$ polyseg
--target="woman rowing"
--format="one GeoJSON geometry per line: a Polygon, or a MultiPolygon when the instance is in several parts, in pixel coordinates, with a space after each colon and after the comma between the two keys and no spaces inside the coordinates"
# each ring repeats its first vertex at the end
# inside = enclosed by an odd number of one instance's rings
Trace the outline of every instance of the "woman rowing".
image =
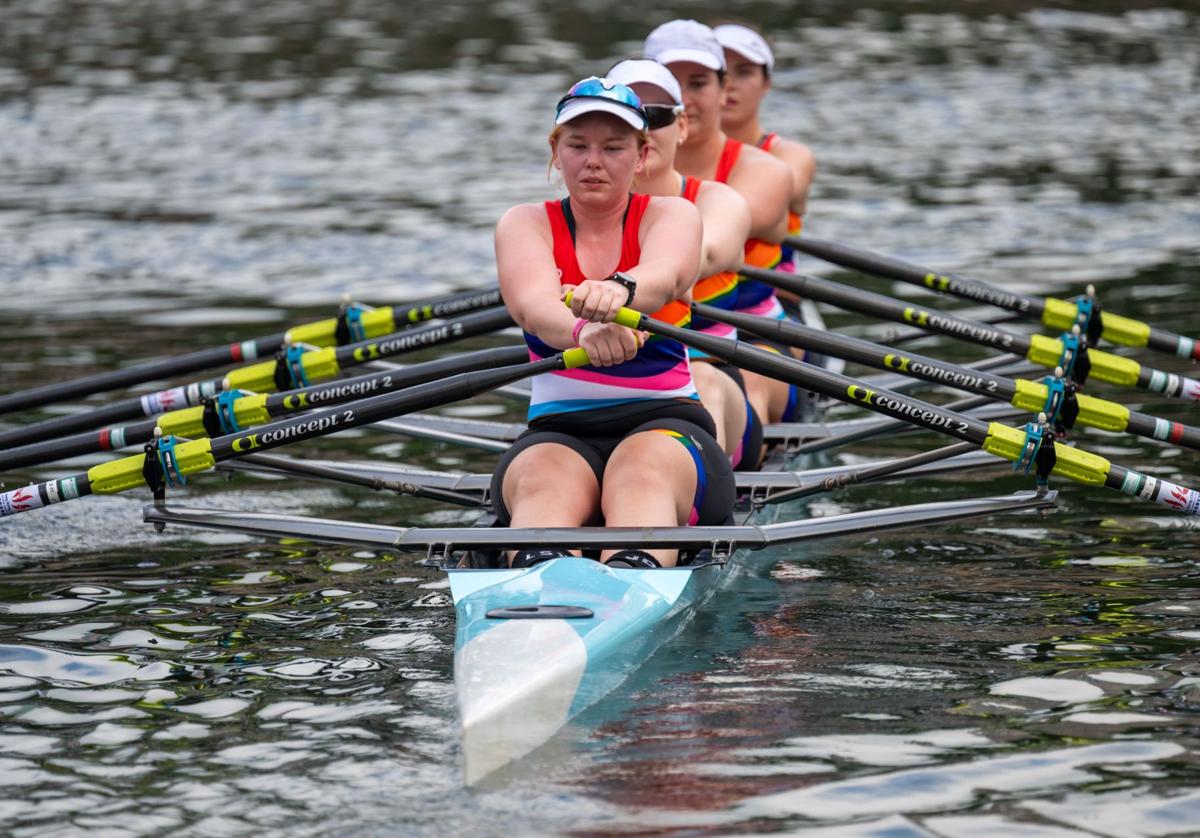
{"type": "MultiPolygon", "coordinates": [[[[791,193],[791,175],[788,167],[765,151],[728,138],[720,128],[725,82],[725,54],[710,28],[693,20],[671,20],[649,33],[643,46],[647,56],[665,64],[680,84],[689,126],[689,135],[676,154],[675,168],[686,176],[726,183],[743,196],[751,210],[751,232],[744,245],[744,263],[768,270],[778,265],[781,255],[780,243],[786,234],[787,208],[791,193]]],[[[759,415],[772,422],[791,421],[804,400],[799,390],[784,383],[744,371],[747,395],[759,415]]],[[[770,285],[740,277],[735,306],[739,312],[768,317],[784,317],[783,310],[770,285]]]]}
{"type": "MultiPolygon", "coordinates": [[[[792,192],[789,206],[787,231],[789,236],[799,235],[816,166],[814,155],[809,147],[803,143],[785,138],[774,132],[765,132],[760,121],[761,104],[770,88],[774,64],[773,52],[761,34],[742,24],[722,24],[713,28],[714,35],[723,48],[727,69],[726,99],[721,120],[722,129],[730,138],[762,148],[787,165],[792,172],[792,192]]],[[[782,258],[778,270],[795,271],[795,251],[784,243],[782,250],[782,258]]]]}
{"type": "MultiPolygon", "coordinates": [[[[660,196],[683,196],[699,208],[703,224],[700,276],[692,290],[693,301],[731,310],[736,302],[737,268],[741,265],[744,243],[749,234],[751,220],[748,206],[740,194],[725,184],[683,176],[673,168],[677,148],[687,140],[688,126],[679,83],[665,66],[649,59],[631,59],[616,64],[605,76],[628,86],[640,97],[648,118],[648,152],[642,171],[635,180],[638,191],[660,196]]],[[[756,470],[762,449],[762,424],[746,396],[740,370],[689,348],[694,379],[703,405],[712,413],[717,429],[717,441],[730,457],[735,469],[756,470]]],[[[691,328],[719,337],[737,338],[736,328],[693,315],[691,328]]]]}
{"type": "MultiPolygon", "coordinates": [[[[646,115],[638,98],[629,87],[594,76],[575,84],[559,102],[550,139],[551,166],[560,173],[569,197],[559,201],[519,205],[507,211],[496,226],[496,252],[500,286],[507,308],[524,331],[531,356],[544,357],[578,344],[593,362],[582,368],[534,377],[527,430],[504,456],[493,477],[492,492],[499,524],[517,527],[572,527],[602,522],[610,526],[669,526],[726,523],[731,517],[735,488],[729,462],[714,438],[716,427],[698,399],[685,349],[679,342],[644,335],[612,322],[620,306],[628,306],[676,324],[687,320],[687,297],[700,266],[701,222],[697,208],[681,198],[632,194],[633,179],[647,157],[646,115]],[[569,310],[562,302],[571,290],[569,310]]],[[[674,550],[603,552],[601,560],[638,568],[676,563],[674,550]]],[[[563,554],[555,551],[520,551],[510,558],[514,568],[563,554]]]]}

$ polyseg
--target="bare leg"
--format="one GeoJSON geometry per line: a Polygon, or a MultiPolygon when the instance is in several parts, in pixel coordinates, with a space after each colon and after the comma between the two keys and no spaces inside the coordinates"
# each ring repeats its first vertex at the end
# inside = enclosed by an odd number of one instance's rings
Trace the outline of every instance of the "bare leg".
{"type": "MultiPolygon", "coordinates": [[[[605,471],[601,504],[607,526],[681,526],[688,524],[696,489],[696,470],[691,454],[678,441],[663,433],[649,431],[634,434],[621,443],[610,458],[605,471]]],[[[677,550],[648,550],[665,568],[677,563],[677,550]]],[[[607,561],[614,551],[607,551],[602,554],[602,561],[607,561]]]]}
{"type": "Polygon", "coordinates": [[[692,363],[692,373],[702,404],[712,416],[717,429],[716,439],[724,452],[732,458],[739,448],[746,427],[746,416],[742,392],[734,380],[708,361],[697,361],[692,363]]]}
{"type": "MultiPolygon", "coordinates": [[[[600,507],[600,487],[591,468],[579,454],[564,445],[548,442],[530,447],[516,456],[505,473],[502,488],[503,497],[513,527],[576,527],[595,521],[600,507]]],[[[514,554],[511,550],[507,557],[511,564],[514,554]]]]}
{"type": "Polygon", "coordinates": [[[789,393],[789,385],[785,382],[763,376],[747,371],[743,371],[747,397],[764,423],[780,422],[786,409],[789,393]]]}

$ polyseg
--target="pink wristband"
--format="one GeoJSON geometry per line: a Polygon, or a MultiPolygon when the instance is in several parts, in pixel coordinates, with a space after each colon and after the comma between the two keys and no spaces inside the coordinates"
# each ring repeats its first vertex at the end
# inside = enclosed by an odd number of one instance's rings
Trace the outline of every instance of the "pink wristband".
{"type": "Polygon", "coordinates": [[[574,327],[572,333],[572,339],[575,346],[579,346],[579,337],[583,327],[591,321],[587,320],[583,318],[579,318],[574,327]]]}

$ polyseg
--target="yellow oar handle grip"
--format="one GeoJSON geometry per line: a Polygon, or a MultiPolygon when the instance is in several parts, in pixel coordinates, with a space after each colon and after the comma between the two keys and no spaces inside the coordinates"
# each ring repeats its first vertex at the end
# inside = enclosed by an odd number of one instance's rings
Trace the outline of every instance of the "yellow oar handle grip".
{"type": "MultiPolygon", "coordinates": [[[[1109,460],[1094,454],[1067,446],[1055,446],[1055,452],[1057,460],[1052,473],[1079,483],[1090,485],[1104,485],[1110,466],[1109,460]]],[[[1025,446],[1026,436],[1023,430],[992,422],[989,426],[988,436],[982,446],[985,451],[1013,462],[1020,460],[1025,446]]]]}
{"type": "Polygon", "coordinates": [[[585,350],[578,347],[565,350],[562,354],[565,368],[568,369],[573,369],[585,366],[589,364],[590,360],[585,350]]]}
{"type": "MultiPolygon", "coordinates": [[[[146,455],[139,454],[93,466],[87,473],[92,494],[114,494],[146,483],[142,471],[146,455]]],[[[215,464],[211,449],[211,441],[205,438],[179,443],[175,449],[176,464],[180,474],[185,475],[211,469],[215,464]]]]}
{"type": "MultiPolygon", "coordinates": [[[[614,321],[618,324],[633,329],[637,329],[641,328],[642,314],[635,310],[625,307],[620,308],[614,321]]],[[[564,301],[565,306],[570,307],[573,297],[573,291],[567,291],[564,301]]]]}

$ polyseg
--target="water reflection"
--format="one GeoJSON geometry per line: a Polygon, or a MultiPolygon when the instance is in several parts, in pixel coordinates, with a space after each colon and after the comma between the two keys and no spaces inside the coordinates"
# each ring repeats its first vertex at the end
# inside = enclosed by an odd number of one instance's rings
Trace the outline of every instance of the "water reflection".
{"type": "MultiPolygon", "coordinates": [[[[1058,515],[791,549],[751,565],[628,685],[487,790],[460,789],[450,673],[453,626],[443,579],[406,556],[250,542],[235,535],[155,534],[140,523],[141,498],[93,498],[0,525],[0,815],[16,835],[68,830],[410,834],[718,834],[818,830],[824,835],[1168,834],[1197,823],[1195,714],[1200,703],[1192,530],[1119,499],[1068,488],[1058,515]]],[[[633,51],[651,23],[643,7],[548,3],[110,3],[55,1],[6,5],[0,37],[0,286],[0,390],[14,389],[178,347],[182,352],[322,315],[346,291],[373,304],[491,281],[491,225],[505,206],[548,197],[544,139],[550,106],[566,81],[633,51]]],[[[1108,308],[1195,333],[1200,138],[1195,11],[1093,2],[1085,13],[1012,3],[688,4],[686,14],[745,14],[772,32],[779,60],[770,123],[811,143],[820,165],[809,224],[813,232],[1040,294],[1096,282],[1108,308]]],[[[461,519],[437,508],[329,489],[241,481],[227,488],[198,479],[180,498],[215,505],[409,523],[461,519]]],[[[813,505],[825,513],[1024,486],[1001,478],[860,490],[813,505]]],[[[1196,482],[1191,453],[1085,432],[1088,447],[1181,482],[1196,482]]],[[[326,451],[488,469],[488,456],[370,438],[334,441],[326,451]]],[[[1189,419],[1189,407],[1153,405],[1162,416],[1189,419]]],[[[512,419],[515,407],[493,399],[487,409],[512,419]]]]}

